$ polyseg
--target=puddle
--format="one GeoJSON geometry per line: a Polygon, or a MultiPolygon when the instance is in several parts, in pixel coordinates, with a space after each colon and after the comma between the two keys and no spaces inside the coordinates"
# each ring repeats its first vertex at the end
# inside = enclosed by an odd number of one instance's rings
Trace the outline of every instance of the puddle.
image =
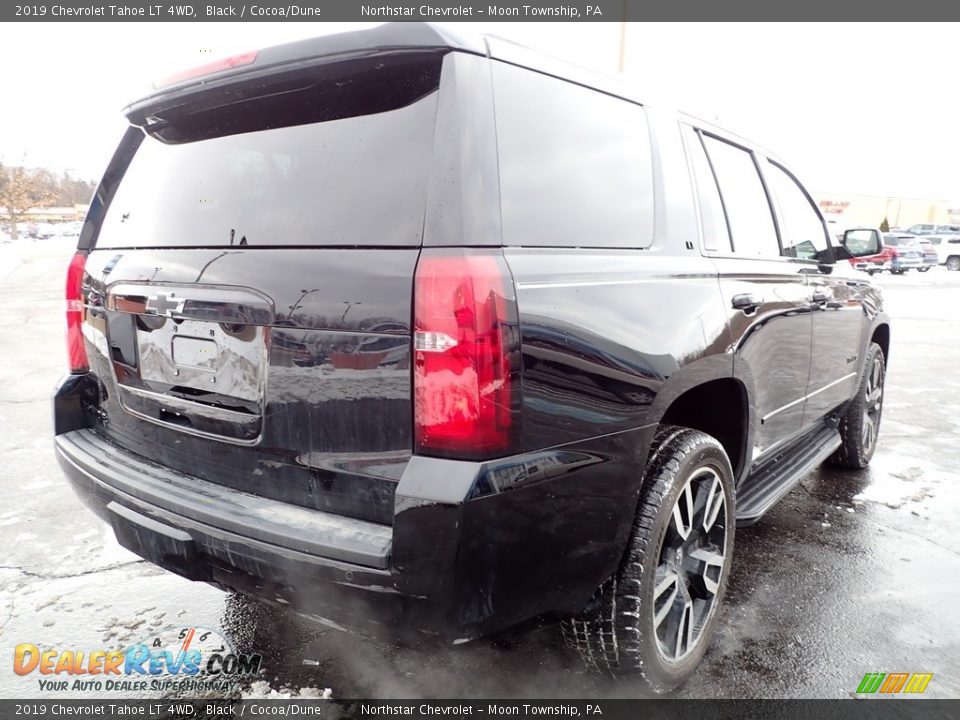
{"type": "Polygon", "coordinates": [[[854,503],[870,502],[884,505],[894,509],[898,509],[911,502],[920,502],[933,496],[933,489],[931,479],[924,469],[915,464],[899,470],[873,474],[874,481],[853,497],[854,503]]]}

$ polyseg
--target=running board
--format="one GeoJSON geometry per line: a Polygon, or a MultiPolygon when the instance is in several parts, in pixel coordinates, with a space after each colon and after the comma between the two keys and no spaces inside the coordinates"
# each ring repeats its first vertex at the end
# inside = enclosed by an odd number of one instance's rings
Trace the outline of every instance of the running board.
{"type": "Polygon", "coordinates": [[[823,462],[841,445],[841,437],[835,428],[823,427],[777,455],[746,478],[737,492],[736,517],[737,526],[751,525],[758,520],[792,489],[799,481],[823,462]]]}

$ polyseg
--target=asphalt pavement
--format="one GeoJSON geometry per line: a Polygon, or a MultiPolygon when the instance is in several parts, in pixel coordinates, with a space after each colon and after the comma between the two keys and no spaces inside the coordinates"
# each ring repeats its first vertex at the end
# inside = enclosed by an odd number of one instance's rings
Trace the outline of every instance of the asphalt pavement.
{"type": "MultiPolygon", "coordinates": [[[[823,468],[811,474],[756,526],[738,529],[730,588],[715,639],[698,673],[677,695],[692,698],[834,698],[851,696],[866,672],[933,672],[926,696],[960,698],[960,630],[955,598],[960,597],[960,361],[960,273],[938,268],[929,273],[879,277],[892,321],[892,346],[878,450],[869,469],[854,473],[823,468]]],[[[181,625],[216,629],[269,644],[266,672],[247,693],[315,695],[329,689],[335,697],[637,697],[640,689],[628,681],[611,681],[587,674],[561,644],[558,630],[549,626],[453,648],[412,649],[389,646],[325,628],[263,616],[235,597],[159,570],[119,547],[108,529],[82,506],[62,477],[52,451],[49,396],[65,365],[62,287],[72,242],[53,240],[0,245],[0,526],[5,541],[0,556],[0,697],[64,697],[63,693],[40,690],[37,675],[17,676],[9,663],[19,642],[63,649],[116,649],[181,625]]]]}

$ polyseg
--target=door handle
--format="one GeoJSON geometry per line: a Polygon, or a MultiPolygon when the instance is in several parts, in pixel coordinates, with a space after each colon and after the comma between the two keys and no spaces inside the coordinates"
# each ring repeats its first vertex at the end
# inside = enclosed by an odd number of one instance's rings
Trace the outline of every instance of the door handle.
{"type": "Polygon", "coordinates": [[[740,310],[747,314],[751,314],[756,311],[763,302],[763,297],[759,295],[750,293],[733,295],[731,304],[733,308],[740,310]]]}

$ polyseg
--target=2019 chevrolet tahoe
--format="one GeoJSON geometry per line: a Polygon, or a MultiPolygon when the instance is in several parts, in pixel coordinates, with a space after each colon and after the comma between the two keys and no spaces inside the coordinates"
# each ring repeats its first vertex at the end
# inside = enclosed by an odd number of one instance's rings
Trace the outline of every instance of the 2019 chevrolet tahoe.
{"type": "Polygon", "coordinates": [[[69,370],[53,397],[57,459],[80,497],[112,526],[120,543],[151,562],[192,579],[274,601],[356,631],[469,640],[535,619],[554,618],[590,667],[615,675],[636,673],[658,692],[689,677],[708,647],[730,573],[736,525],[756,521],[820,462],[864,468],[876,448],[891,331],[879,292],[846,261],[879,250],[866,241],[854,250],[835,245],[811,196],[782,162],[744,139],[689,116],[650,106],[619,84],[493,38],[462,38],[432,26],[403,23],[265,49],[180,75],[125,110],[129,125],[96,193],[67,276],[69,370]]]}

